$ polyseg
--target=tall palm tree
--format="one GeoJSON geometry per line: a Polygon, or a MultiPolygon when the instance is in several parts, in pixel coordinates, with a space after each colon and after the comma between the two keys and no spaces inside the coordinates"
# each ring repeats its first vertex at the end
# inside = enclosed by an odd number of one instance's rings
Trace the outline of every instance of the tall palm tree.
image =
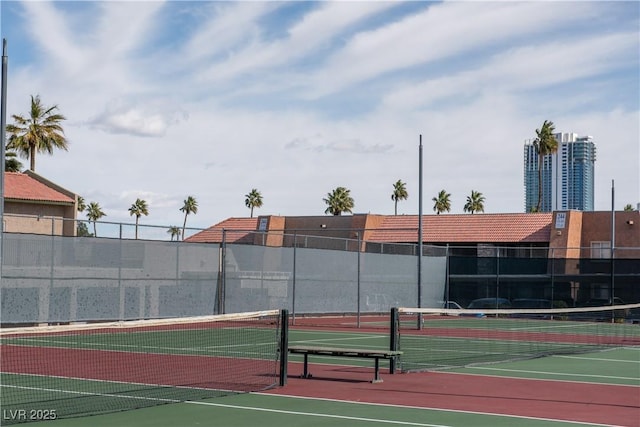
{"type": "Polygon", "coordinates": [[[326,198],[322,199],[328,206],[325,212],[337,216],[341,215],[342,212],[352,213],[352,209],[354,208],[354,200],[350,195],[350,191],[344,187],[337,187],[332,193],[328,193],[326,198]]]}
{"type": "Polygon", "coordinates": [[[37,152],[52,154],[54,148],[68,150],[68,144],[62,127],[60,123],[67,118],[62,115],[54,112],[58,109],[57,105],[49,107],[43,106],[39,96],[31,96],[31,109],[28,117],[24,117],[19,115],[13,115],[14,124],[7,125],[6,130],[10,135],[8,140],[7,149],[15,150],[24,157],[30,159],[30,170],[35,172],[35,160],[37,152]]]}
{"type": "Polygon", "coordinates": [[[479,192],[472,190],[471,195],[467,196],[467,200],[464,206],[464,211],[473,214],[476,212],[484,212],[484,205],[485,197],[479,192]]]}
{"type": "Polygon", "coordinates": [[[135,239],[138,239],[138,231],[139,219],[141,215],[148,216],[149,212],[147,203],[144,199],[137,198],[135,202],[131,206],[129,209],[129,212],[131,216],[135,215],[136,219],[135,226],[135,239]]]}
{"type": "Polygon", "coordinates": [[[21,162],[17,158],[17,153],[13,151],[5,151],[5,166],[4,170],[7,172],[19,172],[23,166],[21,162]]]}
{"type": "Polygon", "coordinates": [[[89,220],[93,222],[94,236],[97,237],[96,225],[96,221],[107,215],[102,211],[102,209],[97,202],[90,202],[87,208],[87,216],[89,220]]]}
{"type": "Polygon", "coordinates": [[[176,226],[170,226],[168,230],[167,231],[171,236],[171,241],[175,240],[174,239],[174,238],[178,241],[181,233],[181,231],[180,227],[176,226]]]}
{"type": "Polygon", "coordinates": [[[182,230],[182,240],[184,240],[186,225],[188,215],[192,213],[196,214],[198,209],[198,205],[196,199],[192,196],[188,196],[184,201],[183,207],[179,210],[185,213],[184,220],[182,230]]]}
{"type": "Polygon", "coordinates": [[[626,211],[633,211],[635,210],[631,204],[628,204],[624,206],[623,210],[626,211]]]}
{"type": "Polygon", "coordinates": [[[542,178],[543,161],[545,156],[551,154],[556,153],[558,148],[558,143],[554,135],[555,127],[553,122],[545,120],[541,128],[536,130],[536,137],[533,142],[534,147],[538,155],[538,199],[535,211],[540,213],[541,209],[543,193],[542,178]]]}
{"type": "Polygon", "coordinates": [[[263,206],[263,201],[261,193],[256,189],[252,189],[250,193],[246,195],[245,204],[250,209],[251,213],[251,217],[253,217],[253,212],[254,208],[259,208],[263,206]]]}
{"type": "Polygon", "coordinates": [[[408,193],[406,189],[406,184],[399,179],[393,186],[394,190],[391,196],[392,201],[394,201],[394,212],[397,216],[397,205],[399,200],[406,200],[408,197],[408,193]]]}
{"type": "Polygon", "coordinates": [[[451,194],[446,192],[443,188],[438,194],[437,197],[433,197],[432,200],[434,204],[433,210],[439,215],[443,212],[450,212],[451,208],[451,202],[450,200],[451,194]]]}

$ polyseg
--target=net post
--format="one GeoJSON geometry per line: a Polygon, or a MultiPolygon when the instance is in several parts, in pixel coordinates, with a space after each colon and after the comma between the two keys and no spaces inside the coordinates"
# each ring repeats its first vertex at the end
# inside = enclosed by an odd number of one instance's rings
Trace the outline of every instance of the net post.
{"type": "MultiPolygon", "coordinates": [[[[392,307],[390,313],[390,327],[389,331],[390,339],[390,351],[398,351],[398,336],[399,320],[398,307],[392,307]]],[[[397,361],[395,357],[390,359],[389,365],[390,373],[394,374],[396,370],[396,365],[397,361]]]]}
{"type": "Polygon", "coordinates": [[[287,381],[288,353],[288,328],[289,314],[287,309],[282,309],[280,312],[280,338],[279,347],[280,359],[279,386],[285,386],[287,381]]]}

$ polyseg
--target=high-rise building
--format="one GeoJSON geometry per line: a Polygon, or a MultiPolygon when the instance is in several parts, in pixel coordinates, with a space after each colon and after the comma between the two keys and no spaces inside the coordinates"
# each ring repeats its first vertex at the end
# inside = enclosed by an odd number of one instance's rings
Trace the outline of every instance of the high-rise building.
{"type": "MultiPolygon", "coordinates": [[[[556,153],[545,155],[542,160],[542,198],[540,212],[550,212],[556,210],[575,210],[594,211],[594,166],[596,158],[596,147],[591,136],[580,137],[574,133],[556,133],[555,137],[558,142],[558,149],[556,153]]],[[[525,211],[529,212],[537,208],[539,187],[538,166],[539,158],[532,140],[526,140],[524,147],[524,174],[525,196],[525,211]]]]}

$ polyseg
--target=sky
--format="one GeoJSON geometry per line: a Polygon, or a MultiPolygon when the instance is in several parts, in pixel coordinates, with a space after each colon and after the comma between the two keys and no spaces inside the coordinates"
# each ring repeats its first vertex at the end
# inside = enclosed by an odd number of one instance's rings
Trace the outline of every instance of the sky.
{"type": "Polygon", "coordinates": [[[188,195],[197,198],[198,212],[189,216],[188,226],[205,228],[231,217],[250,217],[244,198],[254,188],[262,194],[263,204],[253,215],[325,215],[327,194],[340,186],[348,188],[355,202],[354,213],[394,214],[393,185],[398,180],[405,182],[409,198],[398,202],[398,214],[416,215],[419,211],[419,144],[422,139],[423,214],[433,214],[433,199],[441,189],[451,194],[452,213],[460,213],[472,189],[483,194],[486,213],[524,213],[524,144],[547,119],[554,122],[556,131],[592,136],[598,149],[595,167],[595,210],[610,210],[615,182],[615,209],[640,202],[640,2],[586,1],[483,2],[376,1],[294,2],[256,1],[217,2],[203,1],[1,1],[1,36],[8,41],[7,124],[13,114],[28,115],[31,95],[39,95],[45,106],[58,105],[70,150],[36,155],[36,173],[102,206],[108,221],[134,223],[128,209],[138,197],[147,201],[150,215],[140,218],[140,224],[182,225],[184,214],[179,210],[188,195]]]}

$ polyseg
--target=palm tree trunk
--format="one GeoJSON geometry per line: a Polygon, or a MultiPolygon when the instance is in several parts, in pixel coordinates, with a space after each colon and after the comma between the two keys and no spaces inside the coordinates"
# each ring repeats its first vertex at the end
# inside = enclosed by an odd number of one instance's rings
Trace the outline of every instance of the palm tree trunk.
{"type": "Polygon", "coordinates": [[[136,216],[135,233],[135,238],[137,241],[138,237],[138,226],[139,216],[136,216]]]}
{"type": "Polygon", "coordinates": [[[543,157],[542,153],[539,154],[538,171],[538,199],[536,211],[540,212],[541,208],[542,196],[543,192],[542,191],[542,167],[543,157]]]}
{"type": "Polygon", "coordinates": [[[34,145],[30,146],[30,170],[34,172],[35,172],[35,158],[36,150],[34,145]]]}
{"type": "Polygon", "coordinates": [[[187,219],[188,214],[189,213],[185,212],[185,216],[183,224],[182,233],[181,241],[182,239],[184,242],[185,231],[187,219]]]}

